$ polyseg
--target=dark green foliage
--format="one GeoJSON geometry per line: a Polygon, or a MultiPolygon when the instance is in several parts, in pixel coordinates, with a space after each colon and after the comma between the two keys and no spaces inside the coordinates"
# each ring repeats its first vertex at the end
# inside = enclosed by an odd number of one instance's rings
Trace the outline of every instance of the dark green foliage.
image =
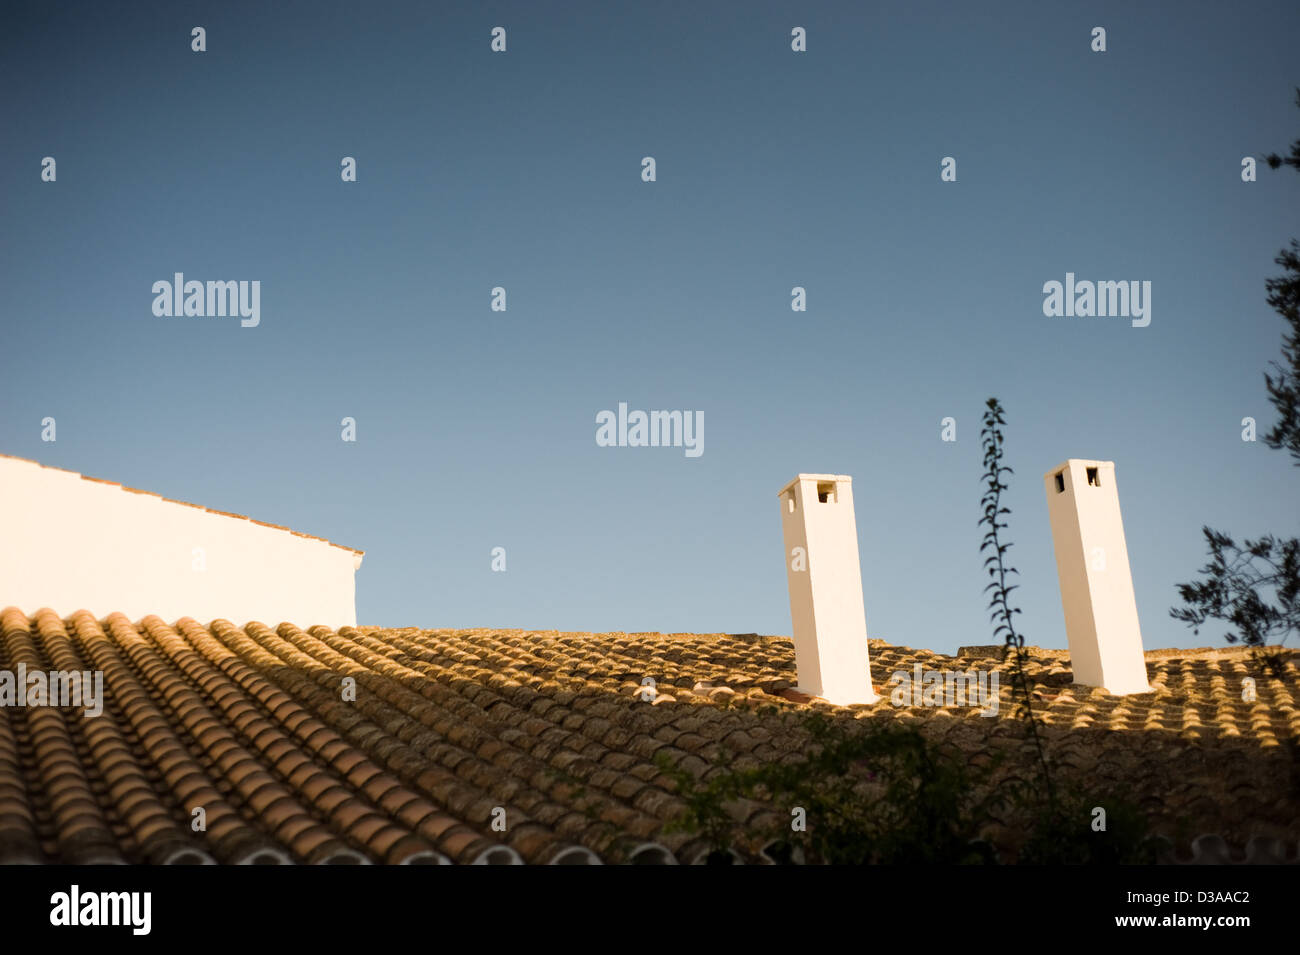
{"type": "Polygon", "coordinates": [[[1039,806],[1037,814],[1031,816],[1026,828],[1030,835],[1020,849],[1017,863],[1032,865],[1077,865],[1154,864],[1165,841],[1149,834],[1146,818],[1135,808],[1126,802],[1077,793],[1066,793],[1055,808],[1039,806]],[[1096,808],[1105,809],[1105,831],[1097,831],[1093,827],[1096,808]]]}
{"type": "MultiPolygon", "coordinates": [[[[1300,631],[1300,610],[1296,607],[1300,590],[1300,540],[1276,538],[1270,534],[1238,545],[1231,536],[1207,527],[1202,529],[1209,547],[1209,562],[1200,571],[1207,579],[1178,585],[1178,592],[1186,606],[1171,608],[1171,615],[1191,626],[1195,634],[1210,619],[1226,621],[1232,628],[1225,634],[1228,643],[1242,642],[1256,651],[1256,656],[1276,674],[1283,668],[1280,652],[1270,648],[1270,640],[1276,636],[1280,647],[1290,635],[1300,631]]],[[[1266,390],[1280,418],[1263,438],[1270,448],[1287,451],[1300,467],[1300,242],[1292,238],[1289,250],[1284,248],[1274,260],[1284,272],[1266,282],[1268,304],[1289,324],[1282,341],[1282,363],[1270,363],[1274,374],[1264,373],[1266,390]]],[[[1275,170],[1284,165],[1300,170],[1300,140],[1293,142],[1289,156],[1269,155],[1265,161],[1275,170]]]]}
{"type": "MultiPolygon", "coordinates": [[[[1290,156],[1281,156],[1276,153],[1269,154],[1265,159],[1268,165],[1273,169],[1277,169],[1284,165],[1288,165],[1300,170],[1300,138],[1291,144],[1290,156]]],[[[1300,107],[1300,88],[1296,88],[1296,104],[1300,107]]]]}
{"type": "Polygon", "coordinates": [[[1271,362],[1274,374],[1265,373],[1265,384],[1272,403],[1279,414],[1279,419],[1263,439],[1273,449],[1289,451],[1295,465],[1300,466],[1300,242],[1292,238],[1290,249],[1282,249],[1274,261],[1285,270],[1283,274],[1267,280],[1267,301],[1291,326],[1284,334],[1282,346],[1283,363],[1271,362]]]}
{"type": "Polygon", "coordinates": [[[996,849],[981,837],[995,813],[1027,836],[1015,859],[1022,864],[1150,864],[1162,843],[1149,835],[1142,814],[1119,799],[1065,790],[1052,804],[1031,784],[988,785],[988,777],[1003,761],[999,753],[985,771],[972,770],[964,753],[930,742],[917,730],[880,721],[834,720],[812,713],[797,723],[808,740],[792,760],[737,771],[725,757],[703,782],[662,756],[657,763],[673,780],[688,809],[667,829],[703,833],[711,849],[709,864],[732,864],[731,849],[752,854],[765,845],[778,862],[790,862],[797,847],[812,864],[989,864],[998,862],[996,849]],[[772,821],[764,827],[742,826],[730,809],[745,800],[759,803],[773,811],[772,821]],[[791,811],[799,807],[806,814],[806,832],[791,830],[791,811]],[[1095,807],[1106,809],[1106,830],[1093,829],[1095,807]]]}
{"type": "Polygon", "coordinates": [[[1224,635],[1229,643],[1241,642],[1259,651],[1258,658],[1274,672],[1281,673],[1281,654],[1268,649],[1272,637],[1279,636],[1279,643],[1300,629],[1300,541],[1294,538],[1282,540],[1269,535],[1256,540],[1246,540],[1241,548],[1227,535],[1206,527],[1204,531],[1210,549],[1210,562],[1200,570],[1207,579],[1177,586],[1186,606],[1172,608],[1171,615],[1192,625],[1194,634],[1209,618],[1224,620],[1234,627],[1224,635]]]}
{"type": "Polygon", "coordinates": [[[714,851],[708,860],[712,864],[730,864],[735,822],[726,808],[727,804],[745,794],[745,775],[731,770],[732,756],[724,750],[715,765],[719,772],[713,773],[707,783],[700,785],[691,773],[675,765],[662,753],[656,757],[656,763],[662,771],[676,782],[678,794],[688,805],[681,816],[666,826],[667,831],[685,831],[702,833],[714,851]]]}
{"type": "Polygon", "coordinates": [[[788,853],[795,844],[802,847],[809,861],[831,864],[969,863],[992,861],[990,848],[977,841],[985,804],[975,796],[974,780],[962,753],[933,745],[914,729],[863,721],[833,721],[814,713],[800,723],[808,742],[796,759],[740,771],[724,768],[703,783],[662,759],[660,765],[674,780],[688,807],[677,827],[704,833],[712,846],[724,850],[732,847],[737,826],[724,805],[736,799],[752,799],[772,808],[778,819],[767,829],[745,833],[752,846],[775,841],[788,853]],[[790,824],[796,807],[806,814],[807,832],[792,831],[790,824]]]}

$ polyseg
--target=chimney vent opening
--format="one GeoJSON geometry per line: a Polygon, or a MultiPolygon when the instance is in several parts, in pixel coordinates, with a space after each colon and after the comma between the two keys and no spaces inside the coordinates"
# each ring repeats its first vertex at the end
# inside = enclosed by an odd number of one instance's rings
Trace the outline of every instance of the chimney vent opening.
{"type": "Polygon", "coordinates": [[[1100,487],[1099,474],[1099,469],[1096,467],[1090,467],[1086,469],[1087,482],[1089,486],[1100,487]]]}
{"type": "Polygon", "coordinates": [[[837,503],[836,486],[835,482],[819,482],[817,486],[818,501],[821,503],[837,503]]]}
{"type": "Polygon", "coordinates": [[[1064,493],[1064,483],[1063,472],[1058,472],[1055,476],[1055,485],[1058,493],[1064,493]]]}

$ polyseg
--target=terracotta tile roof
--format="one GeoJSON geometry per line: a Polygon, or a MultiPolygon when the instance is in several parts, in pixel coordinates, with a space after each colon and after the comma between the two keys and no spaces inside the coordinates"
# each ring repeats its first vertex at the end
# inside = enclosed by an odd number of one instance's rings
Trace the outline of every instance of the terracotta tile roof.
{"type": "Polygon", "coordinates": [[[281,530],[302,538],[318,540],[343,550],[359,555],[364,557],[364,551],[334,543],[324,538],[299,532],[285,526],[256,520],[240,514],[222,511],[193,503],[165,497],[154,492],[129,487],[116,482],[83,475],[78,472],[46,465],[36,461],[12,455],[0,454],[0,458],[19,461],[38,466],[45,469],[74,475],[85,481],[117,487],[125,492],[153,497],[165,502],[195,508],[212,514],[246,521],[276,530],[281,530]]]}
{"type": "MultiPolygon", "coordinates": [[[[0,670],[102,670],[106,702],[102,717],[87,717],[81,708],[0,708],[0,862],[392,862],[692,862],[707,848],[696,836],[663,830],[683,805],[653,760],[661,752],[700,775],[723,748],[738,754],[737,765],[783,758],[803,745],[781,713],[816,709],[844,719],[901,720],[966,751],[975,765],[987,763],[994,745],[1019,755],[999,771],[1026,774],[1029,746],[1013,712],[1004,665],[998,659],[957,658],[871,641],[873,671],[885,703],[840,708],[793,692],[794,656],[789,639],[751,635],[646,634],[298,627],[144,620],[8,610],[0,614],[0,670]],[[1002,669],[1000,715],[985,719],[972,707],[896,708],[888,702],[889,674],[923,664],[924,668],[1002,669]],[[654,703],[641,701],[645,676],[657,682],[654,703]],[[206,832],[191,827],[198,807],[206,814],[206,832]],[[344,698],[344,678],[355,680],[355,702],[344,698]]],[[[1240,650],[1163,651],[1146,655],[1154,693],[1122,698],[1071,683],[1065,652],[1034,650],[1030,674],[1059,771],[1124,792],[1171,834],[1180,822],[1239,847],[1255,836],[1296,842],[1300,804],[1286,741],[1300,734],[1295,653],[1285,679],[1264,678],[1240,650]],[[1241,678],[1257,679],[1257,701],[1242,701],[1241,678]]],[[[761,846],[741,847],[742,856],[753,862],[761,846]]]]}

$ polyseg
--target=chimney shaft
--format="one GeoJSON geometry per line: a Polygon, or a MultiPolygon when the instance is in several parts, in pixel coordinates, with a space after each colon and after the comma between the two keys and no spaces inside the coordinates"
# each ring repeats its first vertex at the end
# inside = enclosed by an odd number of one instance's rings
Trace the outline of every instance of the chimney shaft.
{"type": "Polygon", "coordinates": [[[1101,687],[1116,695],[1150,692],[1119,502],[1113,462],[1070,459],[1046,474],[1044,478],[1074,682],[1101,687]]]}
{"type": "Polygon", "coordinates": [[[878,700],[871,681],[851,478],[844,475],[800,474],[779,493],[799,689],[837,704],[872,703],[878,700]]]}

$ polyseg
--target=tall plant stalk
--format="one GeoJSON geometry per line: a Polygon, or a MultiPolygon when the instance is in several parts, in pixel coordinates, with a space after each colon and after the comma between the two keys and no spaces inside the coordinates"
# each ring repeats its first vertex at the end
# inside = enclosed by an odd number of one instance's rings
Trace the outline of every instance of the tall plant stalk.
{"type": "Polygon", "coordinates": [[[1002,481],[1003,476],[1012,474],[1013,470],[1002,463],[1004,438],[1002,429],[1005,424],[1004,410],[996,398],[989,398],[986,404],[981,435],[984,452],[985,471],[983,477],[986,488],[981,502],[983,513],[979,523],[987,528],[980,549],[981,553],[990,551],[983,564],[991,580],[984,592],[992,594],[989,605],[991,622],[997,622],[993,635],[1005,638],[1004,658],[1011,654],[1013,685],[1018,693],[1039,760],[1050,809],[1054,812],[1056,805],[1055,790],[1033,707],[1025,666],[1027,658],[1023,636],[1014,628],[1014,616],[1022,611],[1010,605],[1009,595],[1019,585],[1008,585],[1009,575],[1018,575],[1016,568],[1007,566],[1006,556],[1012,544],[1001,539],[1000,532],[1009,526],[1000,519],[1011,511],[1001,503],[1001,494],[1010,487],[1002,481]]]}

